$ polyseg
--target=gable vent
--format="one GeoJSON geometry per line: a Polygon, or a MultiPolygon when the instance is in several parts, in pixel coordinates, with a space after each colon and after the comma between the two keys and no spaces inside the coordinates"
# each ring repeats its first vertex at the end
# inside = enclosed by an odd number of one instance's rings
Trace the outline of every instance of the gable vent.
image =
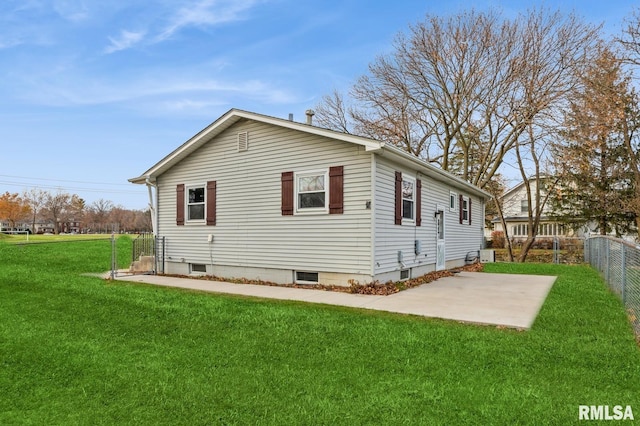
{"type": "Polygon", "coordinates": [[[237,141],[238,145],[237,146],[238,152],[243,152],[248,150],[248,132],[241,132],[243,133],[238,133],[237,137],[237,141]]]}

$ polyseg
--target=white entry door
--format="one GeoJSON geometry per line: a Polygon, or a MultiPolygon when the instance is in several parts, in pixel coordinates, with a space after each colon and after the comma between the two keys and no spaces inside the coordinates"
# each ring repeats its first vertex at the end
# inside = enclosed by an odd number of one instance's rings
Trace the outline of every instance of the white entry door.
{"type": "Polygon", "coordinates": [[[436,230],[437,234],[436,251],[436,271],[445,270],[445,216],[444,209],[441,210],[439,209],[436,214],[436,230]]]}

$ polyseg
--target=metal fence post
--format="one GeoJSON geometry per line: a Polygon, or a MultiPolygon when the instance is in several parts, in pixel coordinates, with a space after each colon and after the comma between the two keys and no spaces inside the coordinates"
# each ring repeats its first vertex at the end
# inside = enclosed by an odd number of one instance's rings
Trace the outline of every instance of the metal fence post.
{"type": "Polygon", "coordinates": [[[583,245],[583,259],[585,263],[590,263],[589,248],[590,247],[589,240],[588,238],[585,238],[583,245]]]}
{"type": "Polygon", "coordinates": [[[166,246],[166,237],[160,237],[161,239],[162,252],[160,258],[160,271],[163,275],[164,273],[164,254],[166,246]]]}
{"type": "Polygon", "coordinates": [[[626,249],[624,244],[621,244],[621,294],[623,303],[626,307],[626,249]]]}
{"type": "Polygon", "coordinates": [[[610,241],[607,239],[605,239],[605,257],[604,255],[605,262],[604,267],[606,268],[604,272],[605,272],[605,279],[608,284],[610,281],[610,263],[611,265],[610,259],[611,261],[610,252],[610,241]]]}
{"type": "Polygon", "coordinates": [[[111,238],[111,280],[115,279],[116,275],[117,261],[117,257],[115,239],[115,235],[116,234],[112,233],[111,238]]]}

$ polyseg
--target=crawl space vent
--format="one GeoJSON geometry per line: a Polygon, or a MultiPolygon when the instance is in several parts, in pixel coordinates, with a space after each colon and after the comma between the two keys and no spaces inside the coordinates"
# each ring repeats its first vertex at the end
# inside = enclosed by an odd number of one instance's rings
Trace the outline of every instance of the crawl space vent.
{"type": "Polygon", "coordinates": [[[241,132],[243,133],[238,133],[237,137],[238,147],[238,152],[243,152],[248,150],[248,132],[241,132]]]}

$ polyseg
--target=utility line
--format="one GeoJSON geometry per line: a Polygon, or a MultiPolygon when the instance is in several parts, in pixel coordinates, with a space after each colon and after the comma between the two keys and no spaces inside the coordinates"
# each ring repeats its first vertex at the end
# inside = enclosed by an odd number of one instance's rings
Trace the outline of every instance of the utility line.
{"type": "Polygon", "coordinates": [[[98,188],[70,187],[58,185],[49,185],[37,184],[22,182],[0,181],[0,185],[4,185],[26,187],[38,189],[51,189],[55,190],[60,189],[68,191],[81,191],[102,193],[123,194],[140,194],[140,191],[136,191],[130,190],[129,191],[120,189],[98,188]]]}
{"type": "Polygon", "coordinates": [[[16,179],[35,180],[45,181],[49,182],[53,181],[60,182],[76,183],[85,184],[108,185],[114,185],[131,186],[131,183],[118,183],[96,182],[86,181],[68,180],[58,179],[46,178],[26,177],[7,175],[0,174],[0,177],[12,178],[16,179]]]}

